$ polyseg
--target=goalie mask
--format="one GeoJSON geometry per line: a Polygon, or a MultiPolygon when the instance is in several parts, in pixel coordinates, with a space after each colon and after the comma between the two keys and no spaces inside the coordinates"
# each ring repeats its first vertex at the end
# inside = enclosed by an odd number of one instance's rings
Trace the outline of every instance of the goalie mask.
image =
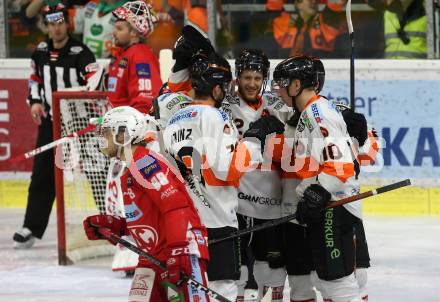
{"type": "Polygon", "coordinates": [[[154,24],[158,21],[156,17],[152,8],[151,4],[148,4],[143,1],[132,1],[128,2],[112,11],[113,15],[120,21],[127,21],[131,27],[135,29],[141,37],[146,38],[153,32],[154,28],[154,24]]]}

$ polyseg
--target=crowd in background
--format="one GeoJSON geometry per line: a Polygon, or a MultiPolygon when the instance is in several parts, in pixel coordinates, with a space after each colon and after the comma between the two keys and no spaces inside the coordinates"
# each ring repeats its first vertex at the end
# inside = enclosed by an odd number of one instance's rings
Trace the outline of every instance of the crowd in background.
{"type": "MultiPolygon", "coordinates": [[[[270,58],[284,58],[292,54],[304,51],[323,58],[347,58],[350,50],[345,13],[346,0],[214,0],[217,18],[216,25],[217,29],[216,42],[219,52],[230,58],[235,58],[242,47],[254,47],[264,50],[270,58]],[[239,9],[230,9],[235,5],[239,5],[239,9]]],[[[424,0],[353,0],[352,18],[356,34],[356,57],[361,58],[427,58],[426,34],[427,20],[424,0]]],[[[96,14],[95,18],[102,19],[115,7],[122,5],[127,0],[9,0],[7,9],[9,57],[28,57],[38,43],[45,38],[46,30],[40,16],[40,9],[46,3],[61,1],[69,8],[71,31],[92,49],[98,46],[85,42],[95,37],[105,44],[101,50],[94,51],[97,58],[104,58],[110,55],[111,32],[112,22],[94,23],[93,19],[87,24],[87,18],[93,18],[92,13],[96,14]],[[105,38],[106,26],[109,34],[105,38]]],[[[156,54],[163,48],[172,48],[184,24],[191,24],[208,33],[207,0],[150,0],[157,14],[158,23],[154,33],[147,42],[156,54]]]]}

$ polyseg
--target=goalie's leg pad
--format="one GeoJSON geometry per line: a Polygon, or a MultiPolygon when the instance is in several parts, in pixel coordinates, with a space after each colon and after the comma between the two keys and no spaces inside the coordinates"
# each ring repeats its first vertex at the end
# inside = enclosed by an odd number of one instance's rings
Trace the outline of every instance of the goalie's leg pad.
{"type": "Polygon", "coordinates": [[[160,283],[156,272],[151,268],[147,268],[144,267],[140,268],[136,268],[135,272],[129,293],[128,302],[164,302],[168,301],[167,297],[160,283]]]}
{"type": "Polygon", "coordinates": [[[310,274],[306,275],[296,275],[298,276],[289,275],[288,277],[290,288],[290,298],[292,302],[303,301],[315,301],[315,293],[312,282],[310,274]]]}
{"type": "Polygon", "coordinates": [[[321,293],[325,301],[328,300],[334,302],[360,302],[362,301],[359,294],[359,289],[356,278],[353,273],[348,276],[333,280],[326,280],[320,279],[316,272],[312,272],[312,282],[321,293]]]}

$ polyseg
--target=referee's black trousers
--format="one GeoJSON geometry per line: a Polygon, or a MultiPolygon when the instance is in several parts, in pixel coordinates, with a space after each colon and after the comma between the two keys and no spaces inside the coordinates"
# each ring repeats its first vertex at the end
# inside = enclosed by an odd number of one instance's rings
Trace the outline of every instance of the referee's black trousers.
{"type": "MultiPolygon", "coordinates": [[[[28,192],[27,206],[23,226],[31,230],[33,235],[34,236],[41,239],[47,227],[55,196],[55,183],[54,160],[54,150],[52,149],[35,156],[33,166],[31,180],[28,192]]],[[[52,142],[53,141],[52,124],[51,118],[48,114],[47,118],[42,118],[42,122],[38,129],[38,134],[36,148],[52,142]]]]}

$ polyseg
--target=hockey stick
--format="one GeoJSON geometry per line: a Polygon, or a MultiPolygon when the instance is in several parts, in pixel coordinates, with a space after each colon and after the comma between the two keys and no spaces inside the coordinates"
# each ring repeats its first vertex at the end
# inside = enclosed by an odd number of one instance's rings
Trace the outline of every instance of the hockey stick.
{"type": "MultiPolygon", "coordinates": [[[[96,127],[96,124],[90,124],[88,127],[84,128],[72,133],[67,136],[54,141],[48,144],[39,147],[33,150],[27,152],[23,154],[10,159],[9,160],[10,163],[16,163],[33,157],[44,152],[64,143],[69,141],[71,139],[85,134],[94,131],[96,127]]],[[[98,118],[98,123],[100,123],[100,118],[98,118]]]]}
{"type": "MultiPolygon", "coordinates": [[[[146,252],[143,251],[134,245],[127,241],[123,239],[106,228],[99,228],[98,231],[105,237],[113,241],[113,242],[117,242],[128,249],[139,255],[143,257],[159,268],[166,271],[167,269],[166,264],[146,252]]],[[[218,301],[223,302],[232,302],[223,296],[190,277],[184,274],[183,275],[183,281],[188,283],[193,287],[204,292],[212,298],[218,301]]]]}
{"type": "Polygon", "coordinates": [[[354,51],[355,47],[354,32],[351,15],[351,0],[348,0],[347,4],[346,5],[346,16],[348,28],[350,43],[351,48],[350,49],[350,106],[353,111],[355,111],[355,80],[354,59],[354,51]]]}
{"type": "MultiPolygon", "coordinates": [[[[412,185],[409,179],[405,180],[388,185],[372,190],[329,203],[326,207],[326,209],[332,208],[365,198],[380,194],[407,186],[412,185]]],[[[245,229],[236,231],[225,237],[209,240],[208,243],[210,245],[227,240],[243,236],[247,234],[265,229],[285,223],[292,220],[296,218],[296,213],[290,215],[258,225],[245,229]]]]}

